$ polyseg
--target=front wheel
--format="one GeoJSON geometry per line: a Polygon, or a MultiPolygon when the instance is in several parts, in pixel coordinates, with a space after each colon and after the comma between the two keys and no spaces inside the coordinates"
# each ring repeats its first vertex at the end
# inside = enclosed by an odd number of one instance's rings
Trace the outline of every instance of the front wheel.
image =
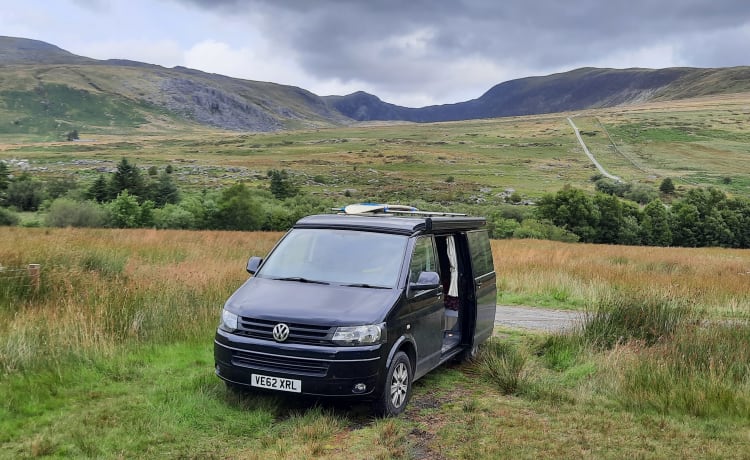
{"type": "Polygon", "coordinates": [[[410,361],[405,352],[398,352],[394,357],[388,369],[383,390],[375,404],[376,412],[384,416],[396,416],[402,413],[405,409],[411,395],[412,383],[413,375],[410,361]]]}

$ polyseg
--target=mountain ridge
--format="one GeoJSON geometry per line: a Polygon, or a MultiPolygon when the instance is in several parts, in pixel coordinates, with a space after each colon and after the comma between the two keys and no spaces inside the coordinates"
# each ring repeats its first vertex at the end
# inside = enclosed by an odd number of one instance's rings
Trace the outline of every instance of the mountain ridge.
{"type": "Polygon", "coordinates": [[[123,59],[98,60],[77,55],[42,41],[12,37],[0,37],[0,133],[59,134],[66,129],[83,127],[97,130],[132,129],[149,124],[161,128],[172,126],[202,126],[227,130],[261,132],[341,126],[363,121],[433,122],[539,114],[607,107],[643,102],[750,91],[750,67],[706,69],[682,67],[659,69],[607,69],[586,67],[544,76],[532,76],[499,83],[477,98],[468,101],[417,108],[399,106],[362,91],[342,96],[319,96],[300,87],[234,78],[179,66],[171,68],[123,59]]]}

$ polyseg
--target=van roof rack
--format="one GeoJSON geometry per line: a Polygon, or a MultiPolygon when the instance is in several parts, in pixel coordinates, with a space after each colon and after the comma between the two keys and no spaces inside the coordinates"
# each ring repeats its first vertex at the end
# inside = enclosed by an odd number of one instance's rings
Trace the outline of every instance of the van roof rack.
{"type": "Polygon", "coordinates": [[[357,203],[338,208],[332,208],[332,211],[336,211],[340,214],[365,216],[384,215],[401,215],[424,216],[428,217],[433,216],[448,216],[464,217],[468,214],[460,213],[454,213],[438,211],[422,211],[415,207],[403,205],[395,205],[376,203],[357,203]]]}

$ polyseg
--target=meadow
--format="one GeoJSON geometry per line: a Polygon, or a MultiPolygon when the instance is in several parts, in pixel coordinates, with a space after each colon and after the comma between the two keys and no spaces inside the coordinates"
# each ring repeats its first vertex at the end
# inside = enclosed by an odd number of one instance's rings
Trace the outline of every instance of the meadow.
{"type": "Polygon", "coordinates": [[[500,302],[582,309],[604,319],[598,325],[555,337],[500,329],[478,362],[444,367],[418,381],[407,414],[397,419],[372,419],[366,406],[227,392],[213,373],[212,337],[224,299],[248,277],[243,268],[249,255],[265,255],[280,233],[204,232],[188,231],[0,228],[0,260],[7,276],[0,275],[0,458],[29,458],[51,456],[110,458],[358,458],[629,457],[740,458],[750,449],[750,303],[750,250],[657,248],[570,244],[531,240],[493,240],[500,302]],[[42,265],[38,290],[22,270],[29,262],[42,265]],[[613,319],[615,311],[632,312],[626,318],[613,319]],[[654,323],[664,330],[649,340],[654,323]]]}
{"type": "Polygon", "coordinates": [[[495,204],[504,202],[501,193],[511,189],[523,198],[533,200],[569,184],[593,191],[596,170],[584,155],[565,117],[572,115],[591,151],[607,170],[629,182],[657,187],[663,177],[673,177],[679,193],[693,186],[713,186],[732,195],[747,196],[750,191],[750,149],[750,94],[743,94],[638,105],[581,112],[429,124],[399,123],[375,123],[328,129],[313,129],[272,133],[240,133],[194,128],[173,132],[144,124],[121,133],[80,129],[80,142],[41,142],[31,135],[3,135],[0,141],[0,159],[28,159],[32,173],[45,178],[72,177],[88,185],[103,171],[112,171],[123,156],[141,167],[172,165],[177,186],[186,191],[220,188],[242,181],[251,186],[267,187],[268,169],[287,169],[307,193],[345,203],[370,200],[456,204],[495,204]]]}

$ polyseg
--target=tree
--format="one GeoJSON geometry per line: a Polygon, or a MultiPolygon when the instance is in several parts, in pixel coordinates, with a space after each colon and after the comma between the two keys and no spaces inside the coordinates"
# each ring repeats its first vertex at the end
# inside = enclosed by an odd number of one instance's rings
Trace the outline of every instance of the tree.
{"type": "Polygon", "coordinates": [[[180,195],[177,186],[173,183],[170,175],[163,171],[159,176],[157,182],[153,183],[151,188],[152,192],[149,194],[157,207],[162,207],[167,204],[177,204],[180,200],[180,195]]]}
{"type": "Polygon", "coordinates": [[[270,179],[270,192],[278,199],[282,199],[294,196],[299,193],[300,189],[294,182],[286,170],[277,170],[273,169],[268,171],[268,176],[270,179]]]}
{"type": "Polygon", "coordinates": [[[221,196],[217,204],[217,210],[214,216],[214,228],[230,230],[243,230],[248,231],[261,229],[264,219],[263,209],[252,196],[250,192],[244,184],[238,183],[222,191],[221,196]]]}
{"type": "Polygon", "coordinates": [[[153,202],[147,200],[141,204],[138,203],[137,199],[126,190],[125,190],[114,199],[108,206],[110,213],[111,225],[120,228],[130,228],[147,227],[153,225],[153,202]]]}
{"type": "Polygon", "coordinates": [[[6,190],[10,182],[9,176],[10,172],[9,169],[4,161],[0,160],[0,191],[6,190]]]}
{"type": "Polygon", "coordinates": [[[643,221],[641,225],[643,236],[643,240],[644,244],[654,246],[670,246],[673,238],[669,223],[670,219],[666,208],[660,200],[656,199],[650,202],[644,209],[643,214],[643,221]]]}
{"type": "Polygon", "coordinates": [[[593,242],[597,234],[597,228],[600,222],[600,213],[591,198],[582,191],[567,185],[554,195],[546,194],[538,203],[537,214],[540,219],[551,221],[554,225],[562,228],[579,236],[582,242],[593,242]]]}
{"type": "Polygon", "coordinates": [[[675,191],[675,187],[673,182],[671,178],[667,177],[662,180],[662,181],[659,188],[660,192],[669,195],[673,194],[675,191]]]}
{"type": "Polygon", "coordinates": [[[140,202],[145,201],[146,197],[146,189],[144,181],[139,170],[134,164],[130,164],[126,158],[122,158],[113,177],[110,186],[111,189],[110,196],[116,196],[127,190],[131,196],[135,196],[140,202]]]}
{"type": "Polygon", "coordinates": [[[599,193],[594,196],[594,204],[597,208],[600,214],[599,223],[597,227],[594,242],[598,243],[615,244],[620,243],[621,232],[624,222],[622,201],[615,196],[599,193]]]}
{"type": "Polygon", "coordinates": [[[32,178],[25,173],[16,180],[10,183],[7,187],[5,201],[7,205],[12,206],[21,211],[37,211],[39,207],[45,198],[42,183],[32,178]]]}
{"type": "Polygon", "coordinates": [[[87,197],[99,203],[104,203],[110,200],[111,194],[110,196],[111,190],[104,176],[100,175],[89,188],[87,192],[87,197]]]}

